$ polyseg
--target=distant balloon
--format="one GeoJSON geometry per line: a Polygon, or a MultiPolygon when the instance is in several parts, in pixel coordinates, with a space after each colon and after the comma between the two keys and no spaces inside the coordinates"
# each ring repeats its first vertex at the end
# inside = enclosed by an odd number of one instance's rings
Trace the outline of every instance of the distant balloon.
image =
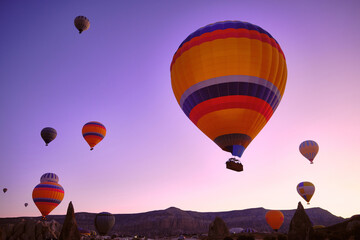
{"type": "Polygon", "coordinates": [[[311,204],[309,203],[315,191],[315,186],[310,182],[305,182],[307,181],[303,182],[302,182],[297,185],[297,190],[300,196],[306,201],[307,201],[307,204],[311,204]]]}
{"type": "Polygon", "coordinates": [[[81,235],[90,236],[91,235],[91,231],[87,229],[85,229],[78,227],[78,229],[81,235]]]}
{"type": "Polygon", "coordinates": [[[318,145],[315,141],[309,140],[302,142],[299,147],[300,152],[303,156],[309,160],[312,165],[313,163],[313,161],[319,150],[319,146],[318,145]]]}
{"type": "Polygon", "coordinates": [[[7,192],[7,188],[3,188],[3,192],[6,193],[7,192]]]}
{"type": "Polygon", "coordinates": [[[53,182],[58,183],[59,179],[59,177],[54,173],[46,173],[42,175],[40,179],[40,181],[41,183],[46,182],[53,182]]]}
{"type": "Polygon", "coordinates": [[[115,222],[115,217],[111,213],[105,212],[100,212],[102,213],[98,213],[95,218],[95,222],[94,224],[96,228],[100,235],[106,235],[111,229],[114,226],[115,222]]]}
{"type": "Polygon", "coordinates": [[[42,129],[41,134],[41,136],[46,144],[47,147],[49,143],[55,139],[57,135],[57,131],[53,128],[49,127],[45,127],[47,128],[42,129]]]}
{"type": "Polygon", "coordinates": [[[284,216],[282,212],[278,210],[271,210],[267,212],[265,216],[267,222],[271,228],[275,231],[277,231],[282,225],[284,221],[284,216]]]}
{"type": "Polygon", "coordinates": [[[28,203],[25,203],[24,206],[27,207],[28,205],[28,203]]]}
{"type": "Polygon", "coordinates": [[[90,25],[89,19],[84,16],[77,16],[74,21],[74,23],[75,27],[79,30],[79,34],[80,34],[84,31],[88,29],[89,29],[90,25]]]}
{"type": "Polygon", "coordinates": [[[277,41],[266,31],[260,27],[249,22],[235,21],[223,21],[207,25],[190,34],[180,45],[173,57],[170,68],[172,89],[180,107],[186,115],[200,130],[223,150],[229,152],[234,156],[241,157],[245,149],[267,123],[277,108],[284,94],[287,76],[287,69],[285,57],[277,41]]]}
{"type": "Polygon", "coordinates": [[[41,183],[37,185],[34,189],[32,193],[32,197],[35,204],[37,206],[43,217],[45,219],[48,214],[55,208],[60,204],[64,197],[64,190],[61,185],[55,182],[41,182],[41,183]]]}
{"type": "Polygon", "coordinates": [[[104,125],[99,122],[93,121],[92,121],[85,124],[82,129],[82,133],[84,138],[87,142],[91,148],[89,149],[92,150],[93,150],[94,146],[96,145],[105,137],[106,133],[106,129],[104,125]]]}

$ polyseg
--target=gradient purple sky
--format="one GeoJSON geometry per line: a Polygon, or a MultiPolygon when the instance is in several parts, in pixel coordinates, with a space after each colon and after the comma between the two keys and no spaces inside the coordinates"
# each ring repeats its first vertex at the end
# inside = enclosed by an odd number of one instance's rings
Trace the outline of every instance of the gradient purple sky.
{"type": "Polygon", "coordinates": [[[360,1],[350,0],[288,1],[284,0],[266,1],[211,1],[207,0],[159,1],[136,0],[132,1],[7,1],[0,1],[0,133],[0,188],[8,187],[7,194],[0,193],[0,217],[39,216],[39,212],[32,200],[32,190],[38,184],[43,173],[55,172],[66,192],[63,201],[51,214],[65,214],[69,201],[73,202],[75,211],[125,213],[135,213],[168,208],[174,206],[185,210],[204,211],[224,211],[260,207],[271,209],[295,209],[299,200],[306,207],[321,207],[339,216],[348,217],[360,213],[360,126],[360,80],[360,1]],[[224,163],[231,155],[220,149],[191,123],[179,107],[172,92],[169,68],[173,55],[181,42],[191,33],[204,25],[222,20],[236,20],[247,21],[260,26],[272,34],[279,43],[286,56],[288,69],[288,81],[283,99],[273,117],[246,150],[242,158],[244,172],[239,173],[227,170],[224,163]],[[82,125],[92,120],[102,122],[107,128],[106,138],[91,151],[81,135],[82,125]],[[312,166],[299,152],[298,145],[309,138],[319,143],[320,150],[312,166]],[[311,205],[307,206],[297,193],[296,186],[300,181],[312,181],[316,188],[311,205]],[[53,127],[59,132],[57,137],[47,148],[39,135],[43,127],[53,127]],[[79,15],[87,16],[91,23],[90,29],[79,35],[72,22],[79,15]]]}

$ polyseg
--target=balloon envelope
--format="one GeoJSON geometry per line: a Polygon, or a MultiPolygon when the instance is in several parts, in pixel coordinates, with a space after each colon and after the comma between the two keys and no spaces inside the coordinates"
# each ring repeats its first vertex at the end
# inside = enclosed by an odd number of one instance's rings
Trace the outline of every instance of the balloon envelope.
{"type": "Polygon", "coordinates": [[[41,132],[41,136],[44,141],[46,144],[47,147],[49,143],[55,139],[57,135],[57,131],[54,128],[48,127],[44,128],[43,128],[41,132]]]}
{"type": "Polygon", "coordinates": [[[96,145],[105,137],[106,133],[106,129],[104,125],[99,122],[93,121],[92,121],[85,124],[82,129],[82,133],[84,138],[87,142],[91,148],[90,150],[93,150],[94,146],[96,145]]]}
{"type": "Polygon", "coordinates": [[[3,191],[4,193],[7,192],[7,188],[3,188],[3,191]]]}
{"type": "Polygon", "coordinates": [[[45,217],[55,208],[60,204],[64,197],[64,190],[61,185],[55,182],[42,182],[35,187],[32,193],[32,197],[35,204],[37,206],[43,217],[45,217]]]}
{"type": "Polygon", "coordinates": [[[28,203],[25,203],[24,206],[27,207],[28,205],[28,203]]]}
{"type": "Polygon", "coordinates": [[[319,150],[319,146],[318,145],[315,141],[309,140],[302,142],[299,147],[299,150],[302,155],[310,161],[310,163],[313,163],[313,161],[319,150]]]}
{"type": "Polygon", "coordinates": [[[79,30],[79,33],[81,33],[86,30],[89,29],[90,25],[89,19],[84,16],[78,16],[74,19],[74,23],[75,27],[79,30]]]}
{"type": "Polygon", "coordinates": [[[174,94],[181,108],[188,118],[206,135],[225,151],[231,152],[235,156],[240,157],[245,149],[267,123],[280,103],[285,89],[287,74],[285,57],[278,43],[269,33],[260,27],[247,22],[235,21],[225,21],[214,23],[201,28],[191,34],[183,41],[174,55],[171,65],[171,81],[174,94]]]}
{"type": "Polygon", "coordinates": [[[315,187],[311,182],[307,182],[306,181],[299,183],[297,186],[297,191],[302,198],[309,204],[310,201],[315,191],[315,187]]]}
{"type": "Polygon", "coordinates": [[[284,221],[284,216],[282,212],[278,210],[271,210],[267,212],[265,216],[267,222],[272,229],[276,231],[281,227],[284,221]]]}
{"type": "Polygon", "coordinates": [[[98,213],[95,218],[95,222],[94,224],[96,228],[100,235],[106,235],[111,229],[114,226],[115,222],[115,218],[111,213],[105,212],[100,212],[102,213],[98,213]]]}
{"type": "Polygon", "coordinates": [[[40,179],[40,181],[41,183],[46,182],[53,182],[58,183],[59,179],[59,177],[54,173],[46,173],[42,175],[40,179]]]}

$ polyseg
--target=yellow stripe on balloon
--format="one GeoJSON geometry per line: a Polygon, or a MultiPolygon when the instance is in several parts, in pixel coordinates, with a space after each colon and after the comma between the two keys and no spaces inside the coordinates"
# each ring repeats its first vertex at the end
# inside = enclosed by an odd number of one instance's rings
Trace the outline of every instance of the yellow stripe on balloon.
{"type": "Polygon", "coordinates": [[[269,44],[255,39],[241,38],[225,38],[203,43],[203,44],[193,47],[184,53],[177,59],[172,68],[171,74],[173,90],[177,100],[179,102],[182,95],[188,88],[197,83],[212,78],[229,75],[243,75],[259,77],[267,80],[273,83],[279,90],[282,96],[285,88],[286,69],[285,59],[280,52],[269,44]]]}

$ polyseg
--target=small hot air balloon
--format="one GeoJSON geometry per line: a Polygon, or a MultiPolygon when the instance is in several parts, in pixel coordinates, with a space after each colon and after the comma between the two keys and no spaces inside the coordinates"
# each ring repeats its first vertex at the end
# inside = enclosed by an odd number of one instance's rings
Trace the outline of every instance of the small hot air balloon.
{"type": "MultiPolygon", "coordinates": [[[[267,31],[256,25],[247,22],[237,21],[225,21],[214,23],[201,28],[189,35],[180,45],[173,57],[170,68],[172,88],[177,101],[184,113],[197,127],[223,150],[229,152],[234,156],[241,157],[245,149],[267,123],[280,103],[285,90],[287,75],[287,70],[285,57],[278,43],[267,31]]],[[[233,164],[239,171],[243,167],[233,164]]],[[[227,163],[228,168],[232,167],[227,163]]]]}
{"type": "Polygon", "coordinates": [[[42,215],[43,219],[46,219],[46,216],[55,208],[60,204],[64,197],[64,190],[61,185],[56,182],[52,182],[48,181],[50,182],[42,182],[35,187],[32,193],[32,197],[35,204],[38,208],[42,215]]]}
{"type": "Polygon", "coordinates": [[[28,205],[28,203],[24,203],[24,206],[27,207],[28,205]]]}
{"type": "Polygon", "coordinates": [[[91,234],[91,231],[87,229],[85,229],[78,227],[78,229],[81,235],[88,236],[92,235],[91,234]]]}
{"type": "Polygon", "coordinates": [[[46,182],[53,182],[58,183],[59,181],[59,177],[54,173],[46,173],[42,175],[40,179],[40,181],[41,183],[46,182]]]}
{"type": "Polygon", "coordinates": [[[315,191],[315,186],[310,182],[305,181],[300,183],[297,186],[297,191],[302,198],[306,201],[307,201],[307,204],[311,204],[309,203],[315,191]]]}
{"type": "Polygon", "coordinates": [[[43,128],[41,132],[41,136],[46,144],[47,147],[49,143],[55,139],[57,135],[57,131],[54,128],[48,127],[44,128],[43,128]]]}
{"type": "Polygon", "coordinates": [[[80,34],[84,31],[88,29],[89,29],[90,25],[89,19],[84,16],[77,16],[74,21],[74,23],[75,27],[79,30],[79,34],[80,34]]]}
{"type": "Polygon", "coordinates": [[[85,124],[82,129],[82,133],[84,138],[87,142],[91,148],[89,149],[92,150],[93,150],[94,146],[96,145],[105,137],[106,133],[106,129],[104,125],[99,122],[93,121],[92,121],[85,124]]]}
{"type": "Polygon", "coordinates": [[[7,192],[7,188],[3,188],[3,192],[6,193],[7,192]]]}
{"type": "Polygon", "coordinates": [[[309,140],[302,142],[299,147],[300,152],[303,156],[309,160],[312,165],[313,163],[313,161],[319,150],[319,146],[318,145],[315,141],[309,140]]]}
{"type": "Polygon", "coordinates": [[[94,224],[96,228],[100,235],[106,235],[111,229],[114,226],[115,222],[115,217],[111,213],[105,212],[101,212],[96,215],[94,224]]]}
{"type": "Polygon", "coordinates": [[[267,222],[272,229],[277,232],[278,230],[282,225],[284,221],[284,216],[282,212],[278,210],[271,210],[267,212],[265,216],[267,222]]]}

